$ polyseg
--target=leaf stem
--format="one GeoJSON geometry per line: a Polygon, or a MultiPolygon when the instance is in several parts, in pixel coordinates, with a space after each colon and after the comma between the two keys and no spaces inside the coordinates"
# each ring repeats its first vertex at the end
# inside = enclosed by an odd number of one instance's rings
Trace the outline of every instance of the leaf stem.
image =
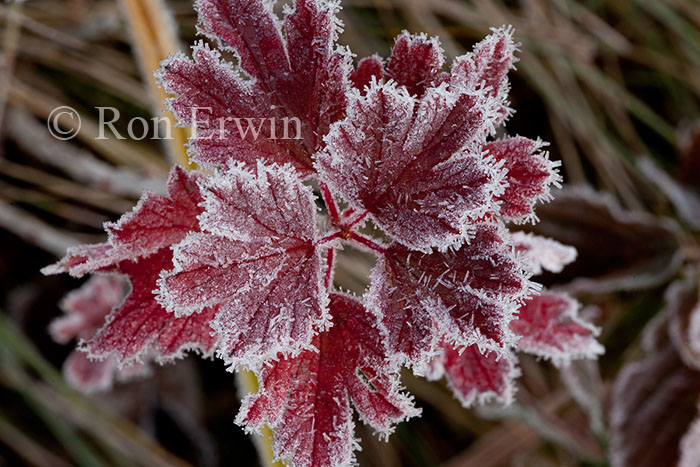
{"type": "Polygon", "coordinates": [[[379,253],[383,255],[387,253],[386,248],[377,243],[372,239],[356,232],[352,231],[350,235],[349,239],[354,241],[369,248],[374,251],[379,253]]]}
{"type": "Polygon", "coordinates": [[[324,285],[326,289],[329,289],[331,284],[333,274],[334,264],[334,256],[335,248],[329,248],[327,254],[327,264],[326,271],[324,279],[324,285]]]}
{"type": "MultiPolygon", "coordinates": [[[[350,229],[359,223],[366,217],[368,216],[369,212],[370,211],[364,211],[353,219],[348,220],[346,223],[343,223],[342,227],[346,229],[350,229]]],[[[355,211],[350,208],[343,213],[345,218],[349,217],[349,216],[355,211]],[[345,214],[349,211],[351,211],[346,217],[345,214]]]]}
{"type": "Polygon", "coordinates": [[[337,205],[329,188],[325,183],[321,182],[320,184],[320,188],[324,202],[328,210],[330,218],[332,223],[337,223],[340,219],[339,210],[337,205]]]}
{"type": "Polygon", "coordinates": [[[343,231],[338,230],[318,240],[315,244],[315,246],[322,245],[338,238],[341,238],[343,235],[343,231]]]}

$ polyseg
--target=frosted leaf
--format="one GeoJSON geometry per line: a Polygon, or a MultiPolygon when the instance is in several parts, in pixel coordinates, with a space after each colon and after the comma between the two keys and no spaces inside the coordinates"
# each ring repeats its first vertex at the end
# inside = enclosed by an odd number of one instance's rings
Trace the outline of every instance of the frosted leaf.
{"type": "Polygon", "coordinates": [[[141,257],[148,256],[181,240],[189,231],[198,230],[197,216],[202,210],[199,204],[202,200],[197,182],[203,176],[195,172],[189,172],[176,165],[171,171],[167,184],[168,190],[168,197],[146,191],[131,212],[125,214],[115,223],[106,223],[105,227],[108,233],[108,242],[94,245],[83,245],[69,248],[66,256],[58,262],[42,269],[42,273],[49,274],[69,273],[73,276],[80,277],[89,272],[102,271],[113,271],[115,265],[124,260],[135,260],[141,257]]]}
{"type": "Polygon", "coordinates": [[[350,80],[353,86],[363,94],[365,93],[367,87],[369,87],[373,80],[380,82],[382,81],[384,73],[384,65],[382,59],[377,54],[372,56],[363,58],[358,63],[356,70],[353,71],[350,76],[350,80]]]}
{"type": "Polygon", "coordinates": [[[182,357],[185,350],[196,350],[206,355],[212,353],[217,341],[210,324],[217,310],[207,307],[199,313],[185,317],[178,317],[172,313],[168,313],[155,299],[153,292],[156,288],[160,272],[172,265],[172,251],[168,248],[163,248],[154,254],[135,262],[126,260],[119,263],[117,270],[129,278],[132,290],[122,305],[114,310],[107,319],[106,323],[84,347],[92,357],[105,358],[115,354],[120,364],[137,364],[148,351],[161,360],[169,360],[182,357]]]}
{"type": "Polygon", "coordinates": [[[538,296],[532,296],[522,305],[516,318],[510,322],[510,329],[520,337],[517,342],[518,348],[523,351],[552,360],[555,365],[566,365],[571,359],[588,358],[595,358],[604,352],[603,347],[595,339],[599,333],[599,329],[581,319],[578,315],[579,303],[566,294],[546,292],[538,296]]]}
{"type": "Polygon", "coordinates": [[[49,327],[49,332],[56,343],[65,344],[74,339],[90,339],[100,327],[104,324],[105,318],[115,306],[119,305],[123,300],[127,289],[125,280],[117,275],[96,275],[88,280],[78,289],[72,291],[65,296],[59,305],[64,312],[64,315],[52,321],[49,327]]]}
{"type": "Polygon", "coordinates": [[[62,370],[65,379],[71,386],[86,394],[105,391],[111,388],[114,382],[115,376],[115,372],[119,371],[117,367],[117,362],[115,358],[110,358],[103,360],[91,360],[86,353],[75,350],[69,354],[63,365],[62,370]]]}
{"type": "Polygon", "coordinates": [[[514,342],[507,326],[529,286],[526,276],[502,239],[503,233],[495,225],[481,224],[476,227],[472,240],[455,251],[428,254],[411,251],[397,243],[392,244],[378,262],[371,275],[371,284],[368,293],[368,308],[382,319],[382,324],[387,337],[389,351],[403,361],[423,368],[435,350],[437,336],[445,336],[446,340],[459,348],[475,344],[482,349],[504,349],[514,342]]]}
{"type": "Polygon", "coordinates": [[[495,401],[506,405],[511,403],[515,392],[514,380],[520,375],[515,358],[509,351],[498,352],[494,351],[482,352],[476,344],[467,347],[459,350],[448,344],[444,344],[442,355],[438,356],[432,364],[441,369],[433,374],[434,379],[444,374],[453,393],[464,407],[470,407],[475,403],[482,404],[489,401],[495,401]]]}
{"type": "Polygon", "coordinates": [[[555,169],[559,164],[549,160],[547,153],[539,151],[544,144],[540,141],[517,136],[493,141],[484,145],[484,150],[498,161],[502,161],[507,172],[505,179],[508,185],[503,193],[497,198],[500,202],[499,211],[504,218],[520,222],[535,219],[534,204],[541,200],[549,201],[551,197],[550,192],[550,184],[560,187],[561,177],[555,169]]]}
{"type": "Polygon", "coordinates": [[[179,53],[164,62],[159,74],[160,81],[167,91],[178,96],[170,100],[170,105],[182,124],[198,129],[191,145],[195,160],[206,165],[222,166],[232,159],[255,165],[256,159],[269,163],[292,163],[302,176],[313,172],[312,155],[323,146],[322,138],[330,124],[342,116],[345,106],[345,93],[349,86],[348,77],[352,69],[348,51],[333,46],[341,24],[336,17],[337,4],[321,0],[298,0],[294,2],[295,10],[286,9],[283,38],[278,19],[267,0],[198,0],[199,30],[219,42],[223,49],[234,51],[239,59],[239,67],[222,62],[218,53],[201,44],[194,47],[192,61],[179,53]]]}
{"type": "Polygon", "coordinates": [[[400,392],[398,377],[385,354],[383,342],[374,316],[367,312],[359,301],[347,295],[332,293],[330,297],[330,310],[334,326],[314,338],[314,346],[319,350],[307,350],[295,357],[270,362],[258,371],[259,391],[246,397],[236,421],[251,430],[257,430],[267,423],[274,428],[274,447],[276,456],[296,467],[314,467],[344,465],[351,463],[354,446],[351,401],[363,421],[383,435],[388,435],[393,429],[393,424],[419,414],[411,399],[400,392]]]}
{"type": "Polygon", "coordinates": [[[207,307],[218,307],[218,312],[212,326],[222,335],[220,355],[234,365],[297,350],[309,345],[314,332],[325,325],[327,296],[322,281],[319,250],[316,246],[316,208],[311,190],[302,184],[291,166],[276,167],[259,164],[255,174],[238,165],[210,179],[204,188],[204,206],[206,210],[200,217],[201,233],[193,233],[175,247],[174,269],[163,273],[160,283],[160,300],[169,310],[181,315],[191,315],[207,307]]]}
{"type": "MultiPolygon", "coordinates": [[[[55,342],[62,344],[68,344],[72,339],[86,340],[91,338],[104,323],[107,316],[113,308],[121,303],[126,292],[126,283],[123,278],[117,275],[97,275],[88,280],[79,288],[68,293],[61,302],[59,306],[64,311],[64,315],[52,321],[49,327],[49,331],[55,342]]],[[[115,375],[118,371],[115,360],[97,361],[89,360],[85,353],[74,350],[63,363],[63,374],[70,385],[85,393],[90,393],[107,390],[112,386],[115,375]]]]}
{"type": "Polygon", "coordinates": [[[519,231],[512,233],[511,240],[517,252],[521,253],[527,263],[529,271],[534,275],[538,275],[546,271],[557,273],[561,272],[565,266],[576,260],[577,252],[575,248],[564,245],[552,239],[539,236],[529,233],[519,231]]]}
{"type": "Polygon", "coordinates": [[[429,38],[424,34],[412,35],[404,31],[396,39],[392,52],[387,64],[387,78],[392,79],[399,85],[406,86],[408,93],[414,96],[421,97],[425,92],[426,88],[434,85],[444,62],[444,54],[437,37],[429,38]]]}
{"type": "Polygon", "coordinates": [[[334,125],[326,139],[329,151],[318,156],[317,167],[322,178],[357,209],[369,211],[377,224],[394,238],[410,248],[428,250],[433,246],[443,250],[460,243],[469,230],[470,223],[494,209],[493,197],[501,193],[501,173],[482,157],[478,144],[487,134],[491,112],[488,100],[477,94],[447,91],[446,85],[430,89],[418,102],[403,89],[390,82],[382,85],[374,83],[363,96],[356,92],[351,97],[346,119],[334,125]]]}
{"type": "Polygon", "coordinates": [[[498,99],[503,103],[499,113],[499,122],[507,118],[510,112],[506,100],[509,89],[507,74],[516,60],[514,54],[517,49],[513,41],[513,31],[511,27],[502,27],[493,30],[493,33],[474,46],[472,52],[456,58],[452,66],[450,81],[452,85],[457,85],[469,88],[479,88],[486,89],[489,95],[498,99]]]}
{"type": "Polygon", "coordinates": [[[693,429],[693,422],[697,416],[697,402],[700,395],[700,374],[686,367],[667,336],[652,353],[646,354],[642,360],[626,364],[619,372],[612,391],[610,421],[610,441],[611,465],[615,467],[655,467],[663,465],[676,465],[681,455],[681,441],[688,431],[693,429]]]}
{"type": "Polygon", "coordinates": [[[168,198],[146,191],[132,212],[125,214],[118,222],[105,225],[109,235],[108,243],[78,247],[69,250],[67,256],[56,264],[43,269],[44,274],[66,272],[78,276],[90,272],[107,271],[125,274],[131,283],[131,290],[123,303],[112,311],[103,327],[83,347],[91,356],[102,359],[116,357],[120,365],[137,364],[145,354],[163,361],[182,356],[184,350],[195,349],[205,354],[212,353],[217,340],[209,324],[215,310],[209,309],[194,317],[180,318],[168,312],[155,301],[154,290],[161,270],[172,266],[172,244],[183,239],[188,232],[199,229],[197,216],[203,210],[199,205],[202,198],[197,182],[203,178],[202,174],[190,173],[179,167],[173,167],[168,182],[168,198]]]}

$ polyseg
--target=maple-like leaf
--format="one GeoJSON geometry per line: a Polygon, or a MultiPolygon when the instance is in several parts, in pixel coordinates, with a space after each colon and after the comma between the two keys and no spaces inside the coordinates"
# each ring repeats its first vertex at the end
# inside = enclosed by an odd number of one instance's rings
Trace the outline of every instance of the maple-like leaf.
{"type": "Polygon", "coordinates": [[[551,199],[550,190],[550,185],[560,186],[561,178],[555,169],[559,164],[549,160],[547,154],[540,151],[543,144],[541,141],[515,136],[490,142],[485,145],[484,150],[498,161],[502,161],[507,171],[506,180],[507,186],[502,194],[497,198],[500,202],[499,213],[507,219],[518,221],[535,220],[533,205],[538,201],[551,199]]]}
{"type": "Polygon", "coordinates": [[[196,316],[182,317],[169,313],[155,301],[154,291],[161,271],[172,266],[171,246],[184,238],[188,231],[198,230],[198,216],[202,210],[199,204],[202,199],[197,182],[202,178],[201,174],[187,172],[180,167],[174,167],[168,180],[168,197],[146,192],[133,210],[125,215],[117,222],[105,225],[109,235],[108,243],[76,247],[69,250],[67,256],[57,263],[44,269],[45,274],[68,272],[75,276],[98,271],[124,274],[129,280],[132,289],[121,306],[115,308],[107,318],[106,323],[85,345],[85,349],[94,357],[105,359],[115,356],[120,364],[135,364],[146,355],[162,360],[181,357],[185,350],[195,349],[205,354],[211,353],[217,341],[209,324],[215,310],[206,309],[196,316]]]}
{"type": "MultiPolygon", "coordinates": [[[[126,284],[123,278],[117,275],[96,275],[88,280],[79,288],[68,293],[58,306],[63,310],[64,315],[52,321],[49,327],[49,331],[55,342],[65,344],[74,339],[85,340],[91,339],[100,327],[104,324],[106,316],[123,301],[126,290],[126,284]]],[[[118,372],[116,359],[112,358],[101,361],[90,360],[85,353],[75,350],[68,355],[63,365],[63,374],[69,384],[83,392],[88,393],[106,390],[111,387],[115,377],[115,372],[118,372]]]]}
{"type": "Polygon", "coordinates": [[[593,358],[603,353],[605,349],[595,340],[600,330],[581,319],[578,314],[579,303],[566,294],[550,292],[545,292],[540,295],[530,297],[520,308],[516,319],[510,322],[510,329],[519,337],[517,345],[520,350],[548,359],[558,365],[566,364],[573,359],[586,358],[593,358]]]}
{"type": "Polygon", "coordinates": [[[476,344],[482,349],[502,350],[513,343],[508,324],[522,299],[529,290],[527,276],[502,237],[507,234],[492,224],[479,224],[469,243],[454,251],[426,253],[412,251],[397,243],[392,244],[378,262],[371,274],[371,284],[368,293],[368,307],[381,318],[387,337],[389,350],[399,358],[421,369],[435,352],[442,337],[458,348],[476,344]]]}
{"type": "Polygon", "coordinates": [[[516,60],[514,54],[518,47],[513,40],[513,31],[511,27],[500,27],[475,46],[472,52],[456,58],[452,65],[450,79],[451,84],[464,86],[468,88],[480,88],[486,90],[488,94],[500,102],[499,115],[497,123],[500,123],[508,117],[512,111],[508,107],[507,96],[509,89],[507,74],[516,60]]]}
{"type": "Polygon", "coordinates": [[[384,75],[384,65],[381,57],[375,54],[369,57],[365,57],[359,61],[356,69],[350,74],[350,81],[355,88],[359,90],[361,94],[365,94],[365,88],[369,86],[372,82],[374,80],[378,82],[382,80],[384,75]]]}
{"type": "Polygon", "coordinates": [[[207,307],[218,307],[218,312],[212,324],[222,337],[220,355],[235,364],[298,350],[309,345],[314,332],[325,326],[327,295],[321,278],[320,251],[316,243],[316,208],[311,190],[302,184],[290,165],[280,167],[258,164],[255,174],[239,164],[209,179],[205,187],[203,205],[206,210],[200,217],[201,233],[192,233],[175,247],[174,269],[163,274],[159,300],[170,310],[179,315],[190,315],[207,307]]]}
{"type": "Polygon", "coordinates": [[[489,351],[485,353],[480,350],[476,344],[461,349],[457,349],[448,343],[442,343],[442,353],[431,362],[431,371],[428,379],[435,380],[445,376],[449,386],[455,396],[464,407],[469,407],[476,403],[484,403],[490,401],[496,401],[506,405],[511,404],[515,391],[514,381],[520,374],[519,370],[516,365],[516,358],[508,351],[489,351]]]}
{"type": "Polygon", "coordinates": [[[351,95],[346,119],[333,125],[326,139],[328,152],[319,155],[317,164],[321,177],[356,209],[369,212],[377,224],[395,239],[412,249],[429,250],[431,246],[443,250],[460,243],[469,232],[471,223],[494,209],[493,200],[502,190],[502,174],[482,156],[478,142],[488,133],[493,110],[483,94],[448,90],[445,84],[428,90],[419,102],[409,95],[405,88],[390,82],[383,84],[373,83],[364,96],[355,91],[351,95]]]}
{"type": "Polygon", "coordinates": [[[410,95],[422,97],[427,87],[434,87],[442,81],[447,81],[447,73],[439,73],[444,63],[444,53],[437,38],[429,38],[424,34],[412,35],[405,31],[397,37],[387,64],[386,77],[393,80],[399,85],[405,86],[410,95]]]}
{"type": "Polygon", "coordinates": [[[186,350],[196,350],[206,355],[211,354],[218,340],[210,324],[216,312],[216,308],[205,308],[198,313],[187,316],[179,317],[172,313],[168,313],[155,299],[153,292],[157,287],[157,282],[161,271],[172,267],[172,251],[167,247],[148,257],[137,261],[124,260],[116,266],[116,270],[128,277],[132,287],[131,292],[121,306],[113,311],[103,328],[85,345],[91,356],[106,358],[114,352],[120,362],[129,362],[138,361],[145,353],[152,351],[161,360],[180,358],[186,350]]]}
{"type": "Polygon", "coordinates": [[[169,101],[180,122],[197,130],[191,142],[195,160],[201,164],[220,166],[233,159],[255,166],[256,159],[270,163],[292,163],[302,176],[313,172],[312,157],[323,145],[322,137],[327,131],[330,124],[341,117],[345,108],[345,95],[352,69],[348,50],[333,46],[341,24],[336,16],[337,4],[323,0],[295,0],[293,10],[285,10],[284,38],[270,2],[264,0],[198,0],[196,4],[200,19],[199,30],[218,42],[223,49],[234,52],[239,60],[239,68],[222,62],[219,54],[201,43],[194,47],[192,61],[179,53],[165,61],[159,73],[160,81],[167,91],[178,96],[169,101]]]}
{"type": "Polygon", "coordinates": [[[297,467],[315,467],[350,464],[354,447],[351,401],[363,421],[382,434],[387,435],[392,431],[392,425],[420,413],[413,406],[411,399],[400,392],[397,374],[387,358],[376,318],[356,299],[343,294],[331,293],[330,298],[330,312],[334,321],[331,328],[315,337],[313,343],[317,350],[306,350],[295,357],[273,361],[261,368],[258,374],[260,391],[245,398],[236,422],[246,425],[249,430],[255,430],[267,423],[275,428],[274,443],[276,455],[297,467]]]}
{"type": "Polygon", "coordinates": [[[104,224],[108,234],[108,239],[106,243],[91,245],[82,245],[70,248],[64,258],[55,264],[43,268],[41,272],[48,275],[68,272],[75,277],[81,277],[87,273],[102,270],[112,270],[115,265],[124,260],[135,261],[139,258],[151,255],[180,241],[189,231],[198,230],[197,216],[203,211],[199,205],[202,199],[197,183],[202,177],[201,173],[193,172],[189,173],[180,166],[175,166],[171,171],[167,184],[168,198],[146,190],[131,212],[125,214],[115,223],[104,224]]]}

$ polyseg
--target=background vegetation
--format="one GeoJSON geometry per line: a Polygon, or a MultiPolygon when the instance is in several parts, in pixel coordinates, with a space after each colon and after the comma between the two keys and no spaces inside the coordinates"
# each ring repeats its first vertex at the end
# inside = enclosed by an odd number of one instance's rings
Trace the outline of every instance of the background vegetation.
{"type": "MultiPolygon", "coordinates": [[[[402,29],[439,35],[449,60],[467,50],[493,27],[511,23],[521,44],[517,72],[511,73],[511,102],[517,112],[508,124],[508,132],[549,140],[552,159],[562,159],[565,182],[607,192],[628,214],[578,193],[541,209],[542,231],[579,247],[580,260],[560,277],[542,277],[540,281],[572,290],[586,306],[584,313],[601,327],[607,354],[598,362],[577,363],[560,374],[549,364],[523,356],[518,402],[509,409],[489,408],[465,411],[441,383],[430,383],[406,374],[403,380],[425,411],[422,418],[402,424],[386,444],[358,424],[363,450],[358,456],[360,464],[381,466],[602,465],[608,464],[610,391],[623,363],[638,356],[641,330],[664,306],[664,289],[682,268],[700,263],[697,230],[700,224],[700,203],[693,193],[700,191],[700,138],[696,120],[700,115],[700,6],[696,0],[344,0],[342,16],[346,29],[339,39],[359,55],[388,55],[393,39],[402,29]]],[[[136,116],[149,119],[160,112],[163,96],[154,88],[150,72],[164,55],[195,40],[195,16],[191,1],[31,0],[22,4],[0,2],[0,246],[0,464],[61,465],[255,465],[257,457],[253,444],[232,421],[239,403],[233,376],[218,362],[191,359],[155,371],[151,379],[120,385],[108,393],[86,398],[64,384],[59,366],[71,348],[51,342],[46,325],[60,313],[55,303],[80,282],[66,277],[42,277],[38,269],[63,255],[66,246],[103,240],[101,224],[129,210],[144,187],[159,191],[169,166],[181,154],[184,132],[173,143],[96,138],[98,105],[119,108],[123,123],[136,116]],[[66,104],[80,111],[83,123],[79,136],[69,142],[56,141],[44,126],[51,109],[66,104]]],[[[345,287],[362,292],[370,259],[356,259],[336,277],[345,287]]]]}

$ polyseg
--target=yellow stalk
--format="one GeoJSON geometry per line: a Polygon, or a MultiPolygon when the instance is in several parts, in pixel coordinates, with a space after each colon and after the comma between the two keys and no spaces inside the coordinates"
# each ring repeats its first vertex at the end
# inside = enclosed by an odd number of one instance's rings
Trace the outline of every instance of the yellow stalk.
{"type": "MultiPolygon", "coordinates": [[[[173,161],[191,169],[197,167],[189,162],[185,147],[190,130],[174,126],[175,118],[169,111],[163,111],[163,103],[167,96],[164,90],[157,85],[152,72],[160,67],[160,62],[168,56],[180,49],[175,28],[175,22],[161,0],[121,0],[130,25],[134,49],[144,76],[144,80],[148,83],[153,102],[153,113],[169,119],[173,130],[172,139],[166,140],[168,153],[173,161]]],[[[256,437],[256,443],[262,466],[282,467],[282,462],[273,462],[274,456],[272,445],[272,430],[265,426],[262,431],[262,437],[256,437]]],[[[241,395],[258,391],[257,380],[253,372],[241,370],[236,378],[241,395]]]]}
{"type": "Polygon", "coordinates": [[[122,0],[122,4],[130,26],[133,46],[144,79],[147,83],[152,102],[153,114],[169,119],[169,126],[172,130],[172,139],[164,139],[166,151],[171,160],[186,167],[195,167],[189,163],[185,145],[189,136],[190,129],[175,127],[175,117],[168,111],[163,110],[165,100],[167,96],[164,90],[157,85],[152,72],[160,68],[160,62],[169,55],[180,50],[174,20],[161,0],[122,0]]]}
{"type": "MultiPolygon", "coordinates": [[[[283,463],[279,461],[274,461],[274,453],[272,447],[272,438],[273,432],[269,427],[264,426],[261,431],[261,436],[257,436],[253,435],[262,466],[283,467],[283,463]]],[[[246,370],[240,370],[237,374],[237,383],[242,397],[248,393],[255,392],[259,389],[257,379],[254,373],[246,370]]]]}

